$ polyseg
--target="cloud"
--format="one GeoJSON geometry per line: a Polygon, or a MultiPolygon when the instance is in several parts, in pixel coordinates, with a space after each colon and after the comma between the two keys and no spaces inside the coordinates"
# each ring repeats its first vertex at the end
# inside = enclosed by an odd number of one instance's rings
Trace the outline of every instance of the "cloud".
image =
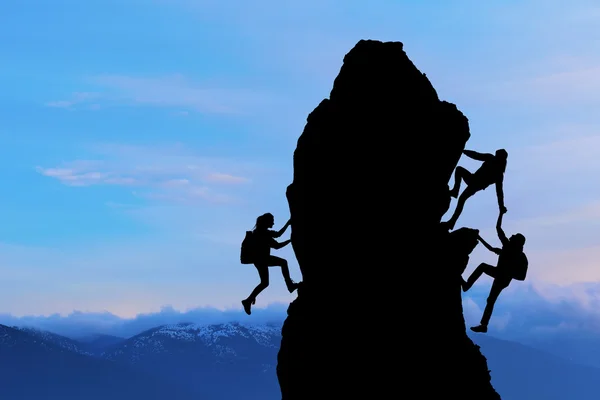
{"type": "MultiPolygon", "coordinates": [[[[510,337],[539,335],[543,332],[551,334],[564,330],[568,326],[579,331],[596,334],[600,334],[600,283],[564,284],[560,285],[537,282],[532,283],[513,281],[509,287],[502,292],[496,304],[490,324],[493,329],[492,335],[510,337]]],[[[491,278],[484,278],[469,291],[463,294],[463,305],[466,323],[470,326],[478,324],[485,306],[491,283],[491,278]]]]}
{"type": "Polygon", "coordinates": [[[561,284],[567,284],[593,282],[600,282],[600,270],[598,267],[598,261],[600,258],[600,245],[593,245],[595,246],[555,250],[549,249],[535,252],[531,257],[533,260],[531,275],[536,280],[552,283],[561,284]]]}
{"type": "MultiPolygon", "coordinates": [[[[531,284],[518,282],[514,282],[499,296],[490,324],[490,334],[497,337],[520,338],[550,337],[575,332],[600,335],[600,284],[562,285],[531,284]]],[[[248,321],[247,317],[239,307],[222,309],[211,307],[192,308],[185,311],[177,310],[170,306],[163,306],[159,312],[139,314],[130,318],[119,317],[109,312],[98,313],[75,311],[66,315],[30,316],[17,317],[7,314],[0,314],[0,323],[5,325],[32,326],[70,336],[79,336],[98,333],[127,337],[159,325],[183,322],[190,322],[202,324],[248,321]]],[[[467,326],[473,326],[479,323],[492,280],[483,279],[468,292],[463,294],[463,308],[467,326]]],[[[274,302],[254,309],[252,323],[281,322],[286,318],[287,303],[274,302]]]]}
{"type": "Polygon", "coordinates": [[[46,105],[49,107],[62,108],[70,108],[74,103],[71,101],[66,101],[62,100],[64,101],[54,101],[46,103],[46,105]]]}
{"type": "MultiPolygon", "coordinates": [[[[600,235],[600,204],[596,199],[589,202],[577,202],[573,205],[563,203],[560,210],[523,217],[509,217],[508,213],[503,222],[503,229],[507,236],[519,232],[524,234],[527,239],[525,250],[529,260],[529,279],[539,282],[543,282],[555,284],[571,284],[583,282],[600,282],[600,270],[597,266],[597,261],[600,257],[600,247],[597,239],[600,235]]],[[[494,204],[496,208],[494,216],[489,218],[489,222],[483,223],[480,215],[473,224],[462,222],[465,226],[479,227],[481,236],[494,246],[500,246],[499,240],[494,226],[498,206],[494,204]]],[[[478,246],[471,257],[473,265],[469,268],[480,262],[497,263],[497,257],[488,251],[482,246],[478,246]]],[[[536,208],[534,203],[532,209],[536,208]]]]}
{"type": "Polygon", "coordinates": [[[600,223],[600,201],[595,201],[585,204],[579,207],[570,208],[560,213],[517,220],[513,222],[512,227],[518,230],[545,229],[551,228],[560,229],[569,229],[568,225],[585,222],[586,223],[600,223]]]}
{"type": "Polygon", "coordinates": [[[100,93],[86,92],[76,92],[71,95],[69,100],[65,100],[51,101],[45,104],[47,107],[60,108],[72,110],[75,109],[75,106],[83,105],[87,105],[89,109],[95,110],[100,108],[100,104],[92,103],[93,100],[97,100],[101,97],[100,93]]]}
{"type": "Polygon", "coordinates": [[[72,110],[85,106],[89,109],[96,110],[108,105],[131,105],[169,108],[176,109],[171,113],[176,116],[189,116],[191,111],[208,114],[251,115],[278,103],[271,93],[270,95],[259,89],[226,88],[227,84],[217,85],[213,83],[197,84],[180,74],[154,77],[141,77],[112,74],[102,74],[87,78],[81,85],[95,86],[96,92],[81,92],[73,93],[69,99],[48,102],[45,106],[72,110]]]}
{"type": "Polygon", "coordinates": [[[240,309],[221,310],[209,307],[203,307],[181,312],[170,306],[166,306],[156,313],[140,314],[133,318],[121,318],[108,312],[98,313],[87,313],[79,311],[75,311],[65,316],[57,314],[46,316],[32,316],[16,317],[6,314],[0,314],[0,324],[11,326],[32,327],[49,331],[69,337],[76,338],[96,334],[104,334],[122,337],[130,337],[159,325],[188,322],[200,324],[214,324],[232,322],[238,322],[255,324],[276,323],[282,323],[286,316],[287,305],[280,303],[274,303],[262,308],[253,308],[252,318],[249,322],[246,314],[240,309]]]}
{"type": "Polygon", "coordinates": [[[89,186],[99,184],[126,185],[134,185],[137,181],[135,178],[119,176],[112,172],[108,172],[86,171],[83,167],[73,166],[70,168],[46,168],[36,167],[36,170],[43,175],[57,179],[62,183],[69,186],[89,186]]]}
{"type": "MultiPolygon", "coordinates": [[[[236,208],[224,209],[187,208],[165,205],[142,207],[118,207],[110,210],[138,219],[146,224],[143,235],[134,236],[119,235],[115,237],[97,235],[92,242],[77,239],[55,243],[51,248],[0,243],[0,274],[3,284],[0,294],[0,312],[8,312],[20,316],[34,314],[70,313],[75,309],[84,312],[108,311],[122,317],[132,317],[143,312],[154,312],[167,303],[181,310],[205,306],[212,306],[219,309],[240,308],[239,298],[249,293],[257,283],[258,277],[254,268],[241,268],[239,264],[239,247],[244,235],[244,217],[239,216],[244,213],[236,208]],[[154,223],[159,229],[149,231],[154,223]]],[[[289,302],[295,296],[289,294],[282,279],[273,279],[270,288],[257,302],[258,308],[275,301],[289,302]]],[[[291,248],[281,249],[279,255],[289,260],[292,276],[300,276],[291,248]]],[[[246,225],[254,222],[246,216],[246,225]]]]}
{"type": "Polygon", "coordinates": [[[245,183],[249,181],[247,178],[235,176],[227,174],[217,173],[212,173],[207,176],[207,179],[212,182],[223,183],[230,184],[245,183]]]}
{"type": "Polygon", "coordinates": [[[162,148],[110,145],[101,145],[94,149],[99,160],[76,160],[53,167],[36,167],[37,172],[47,177],[55,179],[65,185],[80,187],[102,185],[133,187],[135,196],[151,199],[193,203],[200,199],[218,203],[226,203],[234,201],[235,197],[231,194],[215,192],[210,185],[219,183],[231,186],[250,182],[249,178],[238,175],[238,172],[253,173],[252,168],[245,164],[228,160],[197,156],[180,146],[162,148]],[[236,171],[231,173],[218,171],[219,169],[236,171]]]}
{"type": "Polygon", "coordinates": [[[600,127],[596,126],[591,130],[582,132],[582,128],[578,127],[574,127],[570,132],[566,132],[560,139],[528,147],[524,149],[522,159],[520,162],[522,169],[534,169],[539,173],[544,172],[546,176],[553,177],[558,173],[565,174],[578,174],[594,175],[600,172],[600,127]]]}
{"type": "Polygon", "coordinates": [[[552,101],[567,104],[587,102],[596,103],[600,100],[600,62],[566,71],[558,72],[534,78],[525,87],[526,91],[540,100],[545,101],[552,101]]]}
{"type": "Polygon", "coordinates": [[[586,106],[595,106],[600,100],[600,59],[588,65],[582,65],[568,69],[548,67],[547,63],[540,66],[538,71],[530,72],[528,76],[507,76],[502,80],[481,83],[478,87],[468,87],[468,93],[471,98],[475,97],[489,105],[508,104],[525,104],[532,108],[539,107],[545,110],[560,107],[564,110],[580,108],[586,106]]]}

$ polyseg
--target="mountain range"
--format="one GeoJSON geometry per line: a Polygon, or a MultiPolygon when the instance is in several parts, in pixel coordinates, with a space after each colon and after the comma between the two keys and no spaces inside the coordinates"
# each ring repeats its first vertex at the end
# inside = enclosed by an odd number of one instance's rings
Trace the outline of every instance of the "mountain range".
{"type": "MultiPolygon", "coordinates": [[[[129,338],[99,335],[75,339],[32,328],[0,326],[0,397],[7,400],[73,400],[77,399],[96,400],[164,399],[249,400],[279,400],[281,396],[276,376],[277,353],[281,339],[281,324],[251,325],[236,323],[209,325],[183,323],[156,327],[129,338]]],[[[494,386],[504,400],[594,400],[600,398],[600,369],[577,364],[564,358],[518,343],[499,339],[486,335],[472,335],[473,341],[479,345],[487,358],[494,386]]],[[[402,370],[402,360],[398,360],[395,367],[402,370]]],[[[322,340],[332,340],[325,333],[322,340]]],[[[381,346],[379,351],[385,351],[385,346],[381,346]]]]}

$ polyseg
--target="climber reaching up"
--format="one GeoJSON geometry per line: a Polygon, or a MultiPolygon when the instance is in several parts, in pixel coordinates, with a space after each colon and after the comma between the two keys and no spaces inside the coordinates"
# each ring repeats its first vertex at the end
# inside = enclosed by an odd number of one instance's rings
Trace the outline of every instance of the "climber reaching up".
{"type": "Polygon", "coordinates": [[[245,311],[249,316],[251,313],[251,305],[255,303],[257,295],[269,286],[269,267],[280,266],[287,288],[290,293],[297,289],[298,284],[293,281],[290,276],[287,260],[270,254],[271,248],[276,249],[282,248],[289,244],[292,240],[287,240],[282,242],[278,242],[274,239],[283,235],[291,223],[291,219],[278,231],[270,230],[274,225],[274,216],[269,212],[258,217],[254,229],[246,232],[246,237],[242,243],[241,260],[242,264],[253,264],[257,270],[260,278],[260,283],[257,285],[248,298],[241,301],[245,311]]]}
{"type": "Polygon", "coordinates": [[[502,244],[502,248],[494,248],[479,236],[479,240],[486,248],[499,256],[497,266],[493,266],[485,263],[480,264],[469,277],[467,281],[462,280],[462,287],[465,292],[471,288],[471,287],[483,273],[493,278],[493,283],[488,297],[486,306],[479,326],[471,327],[471,331],[485,333],[494,308],[495,302],[502,291],[507,288],[513,279],[523,281],[526,277],[528,266],[528,260],[523,250],[526,239],[522,234],[518,233],[513,235],[508,240],[501,226],[504,213],[501,212],[498,218],[496,227],[498,235],[502,244]]]}
{"type": "Polygon", "coordinates": [[[500,212],[502,214],[507,212],[504,203],[503,184],[504,174],[506,169],[508,153],[503,149],[497,149],[495,154],[485,153],[480,153],[469,150],[464,150],[463,154],[477,161],[482,161],[484,162],[474,174],[462,167],[457,167],[455,171],[455,181],[453,189],[450,190],[450,197],[457,198],[459,193],[461,180],[468,185],[458,199],[457,205],[453,215],[449,220],[443,223],[449,230],[453,229],[464,207],[465,201],[478,192],[485,189],[492,184],[496,184],[496,190],[500,212]]]}

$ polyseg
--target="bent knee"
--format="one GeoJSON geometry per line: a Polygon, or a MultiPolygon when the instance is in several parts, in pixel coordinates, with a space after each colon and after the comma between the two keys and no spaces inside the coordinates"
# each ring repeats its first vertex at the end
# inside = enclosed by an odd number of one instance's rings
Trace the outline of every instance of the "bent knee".
{"type": "Polygon", "coordinates": [[[271,266],[275,266],[286,267],[288,264],[287,260],[281,258],[277,258],[272,260],[271,266]]]}

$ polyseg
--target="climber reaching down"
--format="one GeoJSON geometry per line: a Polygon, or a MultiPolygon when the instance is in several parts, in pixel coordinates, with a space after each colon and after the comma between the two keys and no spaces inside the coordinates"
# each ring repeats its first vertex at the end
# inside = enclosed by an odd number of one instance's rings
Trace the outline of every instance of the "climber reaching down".
{"type": "Polygon", "coordinates": [[[280,266],[287,288],[291,294],[299,285],[291,280],[287,260],[270,254],[271,248],[276,249],[282,248],[289,244],[292,240],[287,240],[282,242],[278,242],[274,239],[281,236],[291,224],[291,219],[278,231],[271,230],[274,224],[274,216],[269,212],[258,217],[253,231],[248,231],[242,247],[242,263],[253,263],[259,274],[260,282],[251,293],[249,297],[241,301],[245,311],[249,316],[251,313],[251,305],[255,304],[256,296],[269,286],[269,267],[280,266]]]}
{"type": "Polygon", "coordinates": [[[463,291],[468,291],[483,273],[493,278],[493,283],[488,297],[486,306],[479,326],[471,327],[471,331],[487,333],[487,327],[493,311],[494,306],[501,292],[511,284],[512,279],[521,280],[525,280],[528,267],[528,261],[523,249],[526,240],[524,236],[519,233],[512,235],[510,239],[507,238],[501,226],[504,212],[499,214],[496,227],[499,238],[502,244],[502,248],[494,248],[479,236],[479,240],[486,248],[499,256],[497,266],[493,266],[485,263],[480,264],[470,276],[466,282],[463,279],[462,284],[463,291]]]}
{"type": "Polygon", "coordinates": [[[477,171],[473,173],[460,166],[455,169],[455,181],[454,186],[450,191],[450,196],[456,198],[459,194],[461,179],[468,185],[458,199],[457,205],[453,215],[448,221],[444,223],[449,230],[453,229],[464,207],[465,202],[472,196],[478,192],[485,189],[495,183],[500,213],[508,212],[504,205],[503,180],[506,167],[508,154],[506,150],[502,149],[497,149],[495,154],[485,153],[480,153],[469,150],[464,150],[463,154],[477,161],[483,161],[483,163],[477,171]]]}

